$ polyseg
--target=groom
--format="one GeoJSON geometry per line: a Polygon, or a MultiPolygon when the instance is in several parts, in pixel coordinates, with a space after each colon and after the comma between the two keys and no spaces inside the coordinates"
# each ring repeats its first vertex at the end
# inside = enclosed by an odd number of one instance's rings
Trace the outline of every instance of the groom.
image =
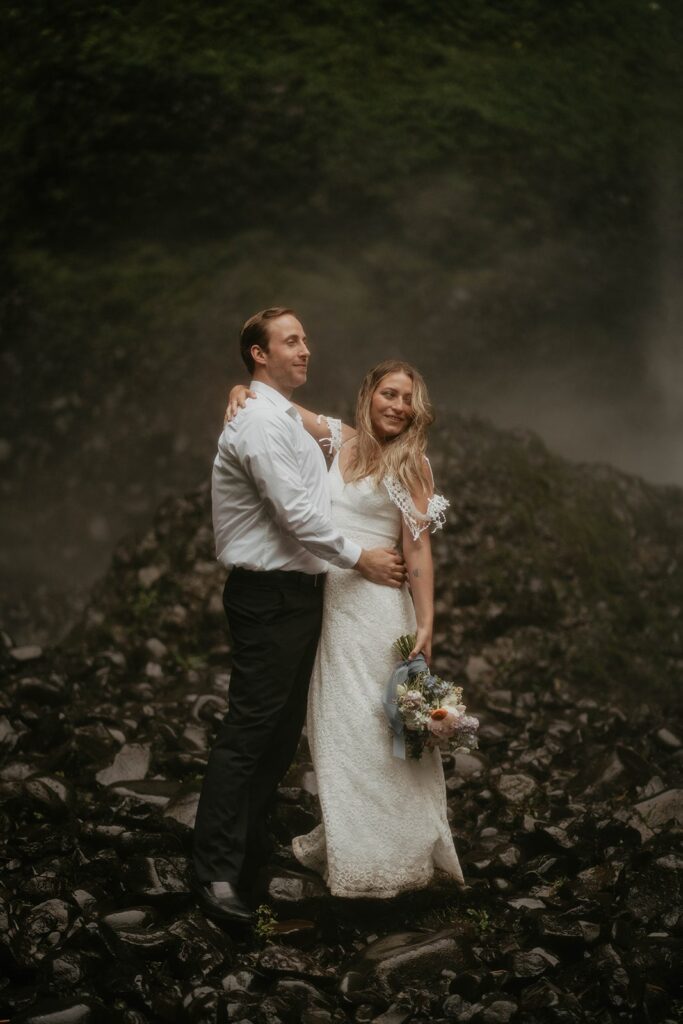
{"type": "Polygon", "coordinates": [[[266,815],[279,783],[295,753],[306,712],[307,692],[321,627],[323,586],[328,563],[358,572],[375,583],[399,587],[405,575],[402,559],[394,549],[364,549],[341,535],[331,523],[325,459],[319,446],[306,432],[290,399],[294,390],[306,381],[310,353],[301,323],[290,308],[264,309],[245,322],[240,338],[241,355],[252,377],[251,387],[258,395],[225,427],[218,444],[212,479],[213,519],[217,557],[230,572],[223,598],[234,647],[228,709],[209,759],[196,818],[193,849],[194,891],[202,910],[215,920],[249,922],[253,916],[240,894],[247,876],[268,857],[266,815]]]}

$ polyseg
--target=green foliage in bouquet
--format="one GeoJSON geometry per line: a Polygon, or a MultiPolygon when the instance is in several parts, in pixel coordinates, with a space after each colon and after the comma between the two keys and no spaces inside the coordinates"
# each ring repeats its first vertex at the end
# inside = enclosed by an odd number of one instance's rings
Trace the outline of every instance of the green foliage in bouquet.
{"type": "MultiPolygon", "coordinates": [[[[419,759],[425,748],[458,749],[472,750],[478,746],[476,733],[479,723],[475,717],[466,714],[466,708],[462,701],[462,688],[433,674],[427,669],[411,675],[396,686],[394,702],[398,710],[403,728],[403,737],[407,754],[412,758],[419,759]]],[[[416,642],[416,634],[406,634],[395,640],[393,647],[403,662],[407,662],[416,642]]]]}

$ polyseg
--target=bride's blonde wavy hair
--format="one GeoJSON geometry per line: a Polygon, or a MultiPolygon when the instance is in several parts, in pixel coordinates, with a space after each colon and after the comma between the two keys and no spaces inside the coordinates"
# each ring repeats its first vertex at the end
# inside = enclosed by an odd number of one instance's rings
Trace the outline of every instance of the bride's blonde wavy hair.
{"type": "Polygon", "coordinates": [[[366,374],[359,391],[356,408],[356,444],[349,460],[349,482],[372,476],[378,483],[387,476],[391,476],[405,485],[411,494],[431,493],[432,484],[425,458],[428,427],[435,421],[424,378],[412,365],[399,360],[386,360],[376,365],[366,374]],[[403,373],[411,379],[413,386],[411,407],[412,414],[406,428],[394,438],[380,439],[374,433],[370,414],[373,395],[385,377],[398,372],[403,373]]]}

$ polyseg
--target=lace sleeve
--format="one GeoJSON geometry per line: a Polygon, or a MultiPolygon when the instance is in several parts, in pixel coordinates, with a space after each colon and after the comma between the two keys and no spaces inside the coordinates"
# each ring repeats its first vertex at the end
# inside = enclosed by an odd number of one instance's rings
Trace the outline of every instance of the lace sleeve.
{"type": "Polygon", "coordinates": [[[321,414],[317,417],[317,422],[320,423],[325,419],[330,433],[329,437],[321,439],[321,443],[328,445],[330,454],[334,455],[342,448],[342,420],[321,414]]]}
{"type": "Polygon", "coordinates": [[[426,512],[422,513],[417,509],[407,488],[392,476],[386,476],[383,481],[391,500],[399,509],[413,539],[417,540],[424,530],[431,528],[431,532],[442,529],[446,521],[446,511],[449,506],[448,500],[441,495],[435,493],[429,498],[426,512]]]}

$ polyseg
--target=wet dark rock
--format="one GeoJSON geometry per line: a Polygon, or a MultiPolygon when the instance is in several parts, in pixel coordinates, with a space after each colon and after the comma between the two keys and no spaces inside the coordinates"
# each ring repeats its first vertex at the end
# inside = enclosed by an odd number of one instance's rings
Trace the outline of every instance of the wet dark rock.
{"type": "Polygon", "coordinates": [[[154,924],[157,920],[157,914],[152,908],[144,907],[130,907],[104,915],[100,920],[104,925],[114,931],[126,931],[132,928],[145,928],[154,924]]]}
{"type": "Polygon", "coordinates": [[[680,750],[683,745],[683,741],[676,735],[668,729],[662,728],[656,732],[656,739],[660,747],[673,751],[680,750]]]}
{"type": "Polygon", "coordinates": [[[101,932],[107,947],[114,956],[127,957],[134,961],[139,958],[150,960],[164,960],[177,949],[179,944],[178,937],[164,927],[151,926],[147,928],[143,925],[111,929],[103,922],[101,926],[101,932]]]}
{"type": "MultiPolygon", "coordinates": [[[[19,739],[21,734],[7,717],[3,715],[0,718],[0,751],[5,753],[14,749],[19,739]]],[[[4,774],[0,777],[5,777],[4,774]]]]}
{"type": "Polygon", "coordinates": [[[43,648],[37,645],[25,645],[11,648],[9,652],[10,657],[17,663],[24,663],[39,660],[43,655],[43,648]]]}
{"type": "Polygon", "coordinates": [[[462,751],[455,754],[454,765],[454,777],[459,779],[470,780],[481,776],[488,766],[488,761],[484,754],[478,751],[470,752],[466,752],[462,751]]]}
{"type": "Polygon", "coordinates": [[[88,964],[81,953],[65,950],[53,955],[48,955],[41,965],[42,973],[46,983],[57,991],[69,991],[77,987],[85,978],[88,972],[88,964]]]}
{"type": "Polygon", "coordinates": [[[156,904],[162,903],[167,909],[180,906],[190,898],[191,892],[187,878],[187,860],[178,857],[168,858],[139,857],[130,859],[126,864],[122,874],[122,879],[125,889],[138,898],[156,904]]]}
{"type": "Polygon", "coordinates": [[[38,873],[22,882],[19,890],[22,896],[33,902],[61,896],[65,888],[65,881],[57,870],[45,870],[38,873]]]}
{"type": "Polygon", "coordinates": [[[232,960],[232,942],[225,932],[215,926],[197,911],[193,911],[185,916],[174,921],[169,928],[169,933],[179,941],[174,951],[174,961],[176,973],[181,976],[194,977],[214,976],[228,965],[232,960]]]}
{"type": "Polygon", "coordinates": [[[221,999],[219,991],[210,985],[203,984],[194,988],[184,996],[182,1005],[187,1015],[187,1021],[198,1024],[203,1021],[216,1019],[216,1015],[221,999]]]}
{"type": "Polygon", "coordinates": [[[520,998],[522,1010],[528,1012],[539,1011],[558,1006],[562,997],[562,993],[560,989],[551,983],[548,979],[541,978],[524,989],[520,998]]]}
{"type": "Polygon", "coordinates": [[[678,876],[673,876],[667,863],[662,864],[657,861],[641,863],[638,870],[628,875],[624,883],[627,890],[627,900],[629,911],[638,919],[651,925],[655,925],[673,908],[680,911],[681,907],[680,886],[678,876]]]}
{"type": "Polygon", "coordinates": [[[115,783],[108,787],[108,793],[116,797],[126,798],[120,802],[120,811],[125,814],[127,809],[139,805],[150,807],[165,808],[176,794],[179,787],[177,783],[166,780],[147,780],[115,783]]]}
{"type": "Polygon", "coordinates": [[[580,954],[583,949],[596,941],[600,933],[600,927],[592,922],[572,918],[567,914],[559,916],[548,916],[540,918],[538,924],[538,933],[549,945],[565,954],[580,954]]]}
{"type": "Polygon", "coordinates": [[[151,759],[151,750],[149,745],[131,743],[123,746],[117,753],[112,764],[97,773],[96,778],[101,785],[107,786],[111,784],[127,781],[144,779],[148,773],[151,759]]]}
{"type": "Polygon", "coordinates": [[[227,974],[222,980],[222,986],[224,990],[229,993],[234,992],[248,992],[252,991],[257,987],[261,977],[252,971],[246,970],[240,970],[233,973],[227,974]]]}
{"type": "Polygon", "coordinates": [[[411,932],[393,934],[369,944],[361,955],[344,973],[340,982],[340,991],[349,1002],[358,1003],[372,1001],[373,995],[387,997],[413,981],[435,979],[443,969],[464,965],[465,955],[456,932],[448,929],[435,933],[427,934],[411,932]]]}
{"type": "Polygon", "coordinates": [[[204,755],[208,757],[209,749],[209,740],[207,728],[202,725],[195,723],[189,723],[183,730],[180,737],[180,742],[184,748],[197,755],[204,755]]]}
{"type": "Polygon", "coordinates": [[[200,795],[200,786],[191,784],[180,789],[169,801],[164,811],[164,817],[173,820],[186,829],[193,829],[200,795]]]}
{"type": "Polygon", "coordinates": [[[63,704],[68,698],[64,681],[56,676],[47,679],[36,677],[26,677],[18,681],[16,695],[19,701],[35,701],[36,703],[57,706],[63,704]]]}
{"type": "Polygon", "coordinates": [[[656,830],[661,828],[670,822],[674,822],[679,825],[683,825],[683,789],[667,789],[655,796],[635,804],[634,809],[643,820],[651,829],[656,830]]]}
{"type": "Polygon", "coordinates": [[[544,910],[546,907],[546,903],[541,899],[530,897],[518,897],[508,901],[508,905],[517,910],[532,911],[544,910]]]}
{"type": "Polygon", "coordinates": [[[98,1001],[87,998],[71,998],[62,1000],[48,1000],[42,1001],[23,1014],[12,1018],[12,1024],[97,1024],[106,1019],[106,1007],[98,1001]]]}
{"type": "Polygon", "coordinates": [[[293,975],[312,980],[331,980],[334,976],[334,972],[324,966],[315,958],[303,952],[286,946],[273,944],[266,947],[259,955],[257,960],[259,969],[270,974],[279,975],[293,975]]]}
{"type": "Polygon", "coordinates": [[[539,947],[526,951],[519,951],[512,954],[510,960],[510,968],[515,978],[521,979],[538,977],[557,966],[559,959],[549,952],[539,947]]]}
{"type": "Polygon", "coordinates": [[[302,1011],[309,1008],[318,1008],[329,1009],[332,1005],[329,997],[312,984],[299,978],[286,978],[277,982],[274,990],[274,994],[281,997],[292,1009],[302,1011]]]}
{"type": "Polygon", "coordinates": [[[466,1014],[469,1009],[471,1004],[466,1001],[461,995],[454,994],[447,997],[442,1006],[442,1012],[445,1018],[449,1019],[458,1020],[466,1019],[466,1014]]]}
{"type": "Polygon", "coordinates": [[[279,913],[305,914],[307,909],[316,908],[320,902],[328,898],[327,890],[320,877],[312,873],[306,873],[283,869],[276,869],[268,872],[262,882],[261,886],[268,900],[279,913]]]}
{"type": "Polygon", "coordinates": [[[49,952],[62,944],[72,929],[75,916],[73,909],[63,900],[55,898],[47,900],[28,910],[20,917],[18,931],[12,942],[13,953],[20,966],[30,967],[42,960],[49,952]]]}
{"type": "Polygon", "coordinates": [[[49,775],[33,775],[24,781],[21,790],[21,795],[29,802],[40,808],[43,813],[58,817],[63,817],[73,810],[75,801],[74,793],[70,785],[64,780],[58,777],[49,775]]]}
{"type": "Polygon", "coordinates": [[[310,947],[316,939],[317,927],[315,922],[307,919],[291,919],[278,921],[273,927],[273,936],[275,941],[282,942],[302,948],[310,947]]]}
{"type": "Polygon", "coordinates": [[[517,1003],[509,999],[503,998],[498,998],[484,1007],[479,1016],[479,1020],[484,1024],[508,1024],[517,1012],[517,1003]]]}
{"type": "Polygon", "coordinates": [[[399,1004],[392,1004],[386,1011],[377,1016],[373,1017],[373,1024],[405,1024],[413,1015],[413,1009],[410,1007],[403,1007],[399,1004]]]}
{"type": "Polygon", "coordinates": [[[71,740],[71,757],[78,765],[89,764],[99,764],[107,760],[118,748],[120,744],[112,733],[111,729],[101,722],[96,722],[76,727],[71,740]]]}
{"type": "Polygon", "coordinates": [[[520,773],[503,774],[499,779],[496,788],[504,800],[512,804],[519,804],[524,803],[530,799],[535,793],[537,789],[537,783],[530,776],[520,773]]]}
{"type": "Polygon", "coordinates": [[[301,1017],[301,1024],[332,1024],[335,1019],[330,1011],[322,1008],[313,1007],[303,1010],[301,1017]]]}

